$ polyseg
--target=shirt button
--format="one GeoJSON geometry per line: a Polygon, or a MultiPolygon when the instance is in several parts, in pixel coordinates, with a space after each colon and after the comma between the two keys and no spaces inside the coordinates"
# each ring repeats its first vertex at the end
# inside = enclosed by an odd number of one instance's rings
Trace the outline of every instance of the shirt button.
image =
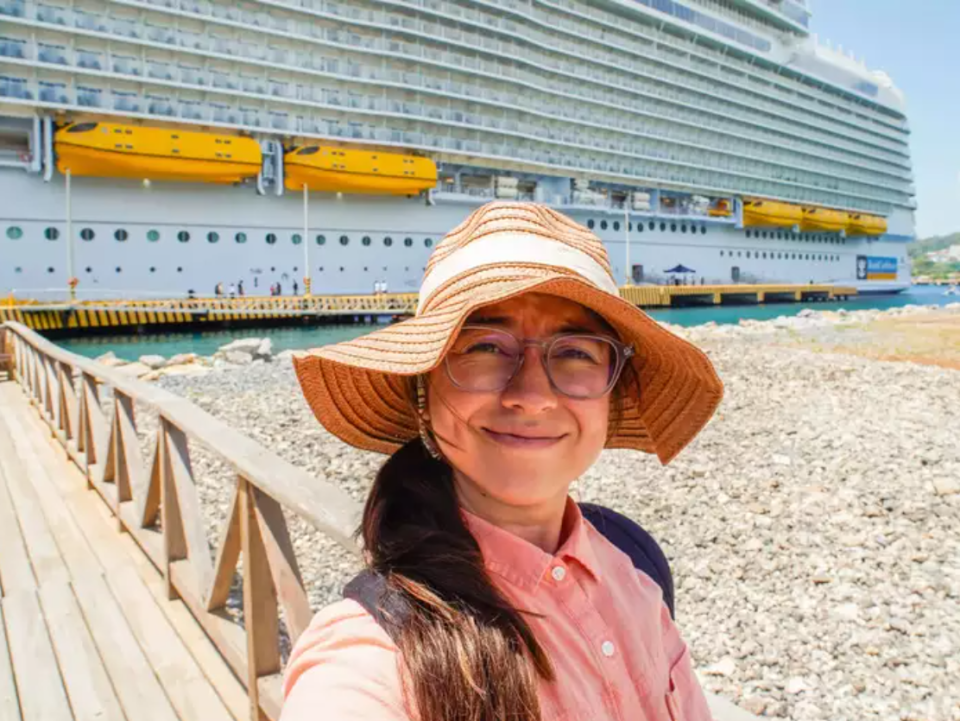
{"type": "Polygon", "coordinates": [[[557,582],[562,581],[565,577],[566,573],[565,569],[561,566],[557,566],[552,569],[551,575],[557,582]]]}
{"type": "Polygon", "coordinates": [[[601,650],[604,656],[608,657],[612,657],[615,652],[615,648],[614,644],[610,641],[604,641],[601,646],[601,650]]]}

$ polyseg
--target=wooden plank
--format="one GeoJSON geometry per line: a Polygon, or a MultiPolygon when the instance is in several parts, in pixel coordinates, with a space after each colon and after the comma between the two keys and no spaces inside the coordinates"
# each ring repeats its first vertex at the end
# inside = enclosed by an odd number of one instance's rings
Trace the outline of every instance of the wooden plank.
{"type": "Polygon", "coordinates": [[[19,696],[23,721],[72,721],[72,715],[66,693],[62,685],[55,655],[36,594],[32,591],[24,591],[6,596],[1,600],[11,660],[19,696]]]}
{"type": "Polygon", "coordinates": [[[159,515],[161,495],[161,464],[163,456],[163,430],[158,428],[156,440],[152,448],[152,455],[149,473],[145,479],[146,487],[132,489],[133,496],[137,510],[138,526],[146,528],[155,525],[159,515]]]}
{"type": "Polygon", "coordinates": [[[223,607],[226,603],[233,581],[241,549],[239,519],[239,500],[236,484],[233,490],[229,513],[221,529],[221,536],[216,558],[214,577],[206,596],[206,610],[212,611],[223,607]]]}
{"type": "Polygon", "coordinates": [[[39,592],[42,607],[74,717],[79,721],[124,721],[124,716],[105,668],[90,634],[71,587],[66,584],[46,584],[39,592]]]}
{"type": "Polygon", "coordinates": [[[167,470],[173,483],[180,514],[179,519],[188,555],[202,589],[207,590],[213,575],[213,571],[202,511],[190,461],[187,439],[184,433],[178,428],[164,419],[163,424],[167,454],[167,470]]]}
{"type": "Polygon", "coordinates": [[[251,719],[259,718],[259,695],[258,678],[280,672],[281,663],[278,644],[279,631],[277,598],[270,574],[269,563],[263,544],[256,518],[255,503],[251,484],[242,478],[238,485],[241,512],[240,517],[243,569],[244,622],[247,640],[247,656],[248,670],[247,687],[250,699],[251,719]]]}
{"type": "Polygon", "coordinates": [[[0,415],[0,468],[2,466],[8,492],[17,516],[38,585],[50,582],[55,583],[68,583],[69,574],[48,527],[34,489],[31,485],[12,442],[7,421],[8,410],[4,408],[0,415]]]}
{"type": "Polygon", "coordinates": [[[182,719],[196,719],[206,721],[230,721],[231,716],[162,612],[135,570],[125,565],[108,575],[108,583],[140,645],[161,682],[172,705],[182,719]]]}
{"type": "Polygon", "coordinates": [[[282,509],[276,501],[255,488],[251,488],[254,501],[260,536],[263,540],[273,583],[282,606],[292,642],[295,642],[310,624],[312,613],[282,509]]]}
{"type": "Polygon", "coordinates": [[[2,603],[0,603],[0,721],[22,721],[19,703],[5,630],[2,603]]]}
{"type": "Polygon", "coordinates": [[[117,496],[118,504],[132,499],[131,488],[141,489],[144,485],[145,471],[136,430],[133,399],[118,391],[115,395],[115,411],[117,432],[113,439],[116,444],[116,466],[114,479],[117,484],[117,496]]]}
{"type": "Polygon", "coordinates": [[[6,478],[2,466],[0,466],[0,550],[0,588],[4,595],[35,588],[36,582],[14,507],[7,490],[6,478]]]}
{"type": "Polygon", "coordinates": [[[74,590],[93,638],[98,648],[125,714],[130,718],[141,720],[176,721],[176,715],[172,707],[134,635],[124,618],[123,611],[110,592],[103,577],[88,577],[74,583],[74,590]]]}

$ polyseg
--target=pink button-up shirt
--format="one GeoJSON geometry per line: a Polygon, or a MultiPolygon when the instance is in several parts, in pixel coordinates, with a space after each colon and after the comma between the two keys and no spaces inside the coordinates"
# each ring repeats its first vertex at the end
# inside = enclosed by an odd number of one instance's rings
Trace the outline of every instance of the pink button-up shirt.
{"type": "MultiPolygon", "coordinates": [[[[584,519],[576,503],[568,496],[560,547],[554,555],[462,509],[463,518],[480,546],[490,578],[516,607],[542,613],[544,617],[525,616],[555,668],[556,682],[540,681],[539,695],[543,721],[709,721],[711,714],[692,668],[689,652],[665,606],[659,586],[584,519]]],[[[285,673],[282,721],[358,719],[364,721],[417,721],[417,710],[404,703],[400,652],[377,622],[354,600],[343,600],[321,609],[295,646],[285,673]]]]}

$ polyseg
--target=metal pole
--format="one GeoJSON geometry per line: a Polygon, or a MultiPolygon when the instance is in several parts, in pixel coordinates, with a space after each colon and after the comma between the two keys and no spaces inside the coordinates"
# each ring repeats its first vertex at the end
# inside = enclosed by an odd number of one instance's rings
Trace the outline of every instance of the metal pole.
{"type": "Polygon", "coordinates": [[[311,271],[309,257],[309,245],[310,247],[309,234],[308,187],[306,183],[303,184],[303,234],[304,256],[304,293],[305,297],[311,297],[311,271]]]}
{"type": "Polygon", "coordinates": [[[75,285],[73,281],[74,277],[73,241],[72,224],[71,189],[71,171],[68,167],[65,172],[66,218],[66,236],[68,289],[70,301],[73,302],[76,300],[76,294],[75,285]]]}
{"type": "Polygon", "coordinates": [[[628,195],[624,202],[624,221],[625,243],[625,262],[626,266],[625,273],[625,285],[632,285],[632,279],[630,251],[629,213],[628,208],[628,195]]]}

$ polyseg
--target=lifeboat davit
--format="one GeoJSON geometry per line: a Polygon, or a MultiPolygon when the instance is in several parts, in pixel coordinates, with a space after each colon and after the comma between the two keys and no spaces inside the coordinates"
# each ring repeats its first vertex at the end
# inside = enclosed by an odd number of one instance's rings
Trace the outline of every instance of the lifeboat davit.
{"type": "Polygon", "coordinates": [[[434,187],[437,182],[437,171],[435,163],[428,158],[413,155],[313,145],[294,148],[284,156],[284,184],[288,190],[301,190],[305,185],[310,191],[394,195],[413,195],[434,187]]]}
{"type": "Polygon", "coordinates": [[[261,168],[262,156],[259,144],[251,138],[179,130],[175,129],[94,122],[72,123],[57,131],[54,139],[58,170],[62,173],[69,169],[74,176],[120,177],[156,180],[231,184],[257,176],[261,168]]]}
{"type": "Polygon", "coordinates": [[[838,232],[846,230],[848,221],[846,212],[832,209],[812,206],[803,206],[803,219],[801,225],[801,230],[805,231],[828,232],[838,232]]]}
{"type": "Polygon", "coordinates": [[[800,226],[803,220],[803,210],[801,206],[772,200],[751,198],[743,200],[743,222],[746,227],[766,227],[789,228],[800,226]]]}
{"type": "Polygon", "coordinates": [[[885,217],[852,212],[847,214],[848,218],[847,234],[853,236],[876,236],[881,235],[887,231],[887,222],[885,217]]]}

